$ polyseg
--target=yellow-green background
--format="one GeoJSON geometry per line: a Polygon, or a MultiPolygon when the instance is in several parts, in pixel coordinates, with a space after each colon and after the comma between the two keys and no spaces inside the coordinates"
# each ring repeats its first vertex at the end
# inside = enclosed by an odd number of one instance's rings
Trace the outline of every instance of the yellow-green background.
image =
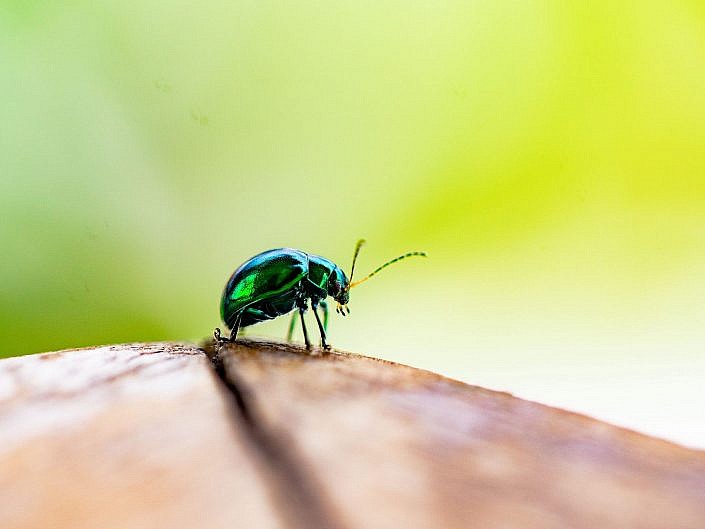
{"type": "MultiPolygon", "coordinates": [[[[579,410],[694,445],[705,444],[705,3],[691,2],[454,2],[78,1],[3,0],[0,13],[0,352],[9,355],[93,344],[145,340],[200,340],[218,324],[218,299],[228,275],[243,260],[264,249],[288,245],[326,256],[347,268],[355,239],[364,235],[369,241],[358,263],[362,272],[405,250],[426,249],[431,258],[399,264],[352,293],[350,319],[333,318],[329,334],[337,346],[432,369],[458,378],[579,410]]],[[[287,322],[284,318],[252,329],[256,334],[281,337],[287,322]]]]}

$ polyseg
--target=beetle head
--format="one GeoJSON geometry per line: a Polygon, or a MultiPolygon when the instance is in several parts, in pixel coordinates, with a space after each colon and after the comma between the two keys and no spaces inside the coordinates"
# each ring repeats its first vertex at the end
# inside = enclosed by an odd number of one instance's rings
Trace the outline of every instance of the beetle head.
{"type": "Polygon", "coordinates": [[[336,266],[329,281],[329,293],[337,302],[336,312],[344,316],[351,313],[347,305],[349,301],[349,293],[357,259],[361,248],[366,242],[363,238],[356,242],[351,268],[350,279],[348,279],[342,269],[336,266]],[[331,288],[336,291],[331,293],[331,288]]]}
{"type": "Polygon", "coordinates": [[[333,271],[328,281],[328,295],[332,297],[338,304],[338,307],[337,311],[340,312],[341,308],[347,304],[349,300],[349,281],[342,269],[336,266],[333,271]]]}

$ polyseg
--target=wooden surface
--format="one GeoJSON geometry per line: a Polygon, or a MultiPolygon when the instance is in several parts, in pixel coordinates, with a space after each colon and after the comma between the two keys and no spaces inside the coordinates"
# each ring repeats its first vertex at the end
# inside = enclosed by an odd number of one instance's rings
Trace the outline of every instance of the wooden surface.
{"type": "Polygon", "coordinates": [[[574,414],[453,381],[428,372],[360,356],[341,353],[309,355],[297,347],[259,342],[242,342],[220,350],[215,370],[201,348],[165,343],[112,346],[0,360],[0,528],[229,528],[411,528],[537,528],[632,528],[705,529],[705,454],[574,414]]]}

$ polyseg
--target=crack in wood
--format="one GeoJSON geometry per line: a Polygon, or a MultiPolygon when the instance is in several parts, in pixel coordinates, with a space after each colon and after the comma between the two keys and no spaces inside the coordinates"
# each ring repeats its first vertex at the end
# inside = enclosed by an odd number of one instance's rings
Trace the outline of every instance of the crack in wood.
{"type": "Polygon", "coordinates": [[[204,349],[211,361],[217,375],[230,395],[236,418],[243,426],[259,464],[266,476],[273,502],[286,528],[346,529],[346,526],[335,512],[322,487],[315,482],[303,458],[298,452],[292,441],[266,427],[257,410],[256,397],[238,377],[231,363],[226,370],[223,353],[227,351],[227,346],[223,346],[217,352],[207,345],[204,349]]]}

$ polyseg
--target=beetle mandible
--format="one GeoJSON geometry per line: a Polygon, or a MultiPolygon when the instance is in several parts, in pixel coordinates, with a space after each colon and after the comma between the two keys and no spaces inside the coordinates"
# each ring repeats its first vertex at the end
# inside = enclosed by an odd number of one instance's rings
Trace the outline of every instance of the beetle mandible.
{"type": "MultiPolygon", "coordinates": [[[[350,289],[366,281],[391,264],[411,256],[426,256],[425,252],[408,252],[385,263],[360,280],[352,282],[357,257],[365,240],[361,239],[356,243],[349,280],[340,267],[328,259],[291,248],[282,248],[265,251],[251,258],[234,271],[224,289],[221,301],[221,319],[231,331],[229,341],[234,341],[240,328],[275,318],[297,310],[300,317],[306,348],[311,348],[303,314],[308,310],[309,301],[317,322],[323,349],[330,349],[326,334],[328,319],[327,296],[332,297],[337,303],[336,312],[344,316],[350,313],[348,306],[350,289]],[[318,313],[319,307],[323,313],[323,323],[318,313]]],[[[287,340],[291,341],[296,315],[295,311],[289,326],[287,340]]],[[[221,335],[220,328],[216,328],[214,334],[216,341],[222,343],[228,340],[221,335]]]]}

